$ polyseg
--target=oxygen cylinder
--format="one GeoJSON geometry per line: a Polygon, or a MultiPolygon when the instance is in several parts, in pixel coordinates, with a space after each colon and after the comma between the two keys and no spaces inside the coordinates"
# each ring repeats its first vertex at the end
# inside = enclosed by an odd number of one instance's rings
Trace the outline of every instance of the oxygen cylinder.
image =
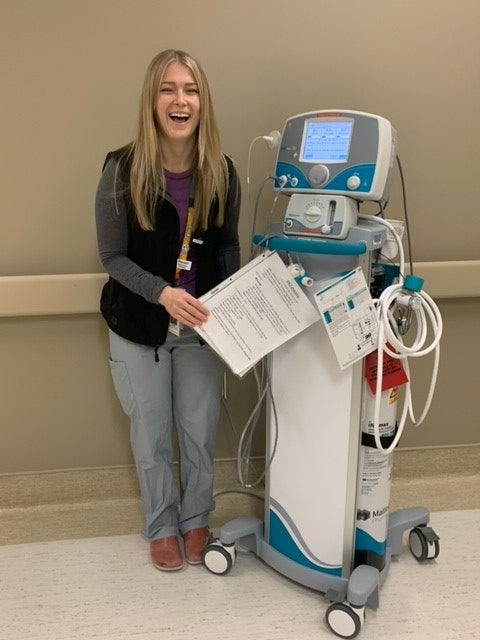
{"type": "MultiPolygon", "coordinates": [[[[356,525],[354,567],[365,564],[376,567],[380,572],[385,565],[385,557],[388,528],[392,462],[392,454],[387,454],[376,448],[374,434],[374,418],[375,396],[365,381],[364,386],[364,417],[362,423],[362,436],[359,457],[356,508],[356,525]]],[[[398,386],[383,391],[381,397],[379,427],[382,446],[387,448],[392,441],[396,431],[398,386]]]]}

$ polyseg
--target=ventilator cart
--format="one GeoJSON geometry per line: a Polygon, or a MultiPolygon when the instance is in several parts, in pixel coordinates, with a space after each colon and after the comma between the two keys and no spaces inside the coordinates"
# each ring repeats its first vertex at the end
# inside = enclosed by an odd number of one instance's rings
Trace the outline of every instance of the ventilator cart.
{"type": "Polygon", "coordinates": [[[267,400],[265,518],[241,517],[226,523],[204,552],[204,564],[211,573],[222,575],[233,569],[238,545],[251,551],[279,573],[322,594],[330,601],[325,617],[327,626],[340,638],[354,638],[364,624],[365,606],[379,607],[379,590],[387,575],[392,557],[402,554],[407,531],[411,552],[420,561],[435,559],[439,552],[439,538],[429,525],[429,511],[420,507],[390,512],[389,504],[393,450],[399,439],[399,423],[406,420],[406,410],[398,411],[399,389],[409,385],[409,372],[399,346],[410,315],[421,311],[433,301],[422,291],[421,278],[399,276],[388,258],[396,241],[391,224],[377,216],[359,214],[359,202],[373,201],[383,208],[388,198],[396,156],[396,134],[389,122],[381,117],[354,111],[332,110],[302,114],[288,119],[280,137],[275,169],[275,189],[289,196],[284,221],[253,237],[254,245],[277,251],[318,312],[319,320],[268,355],[270,390],[267,400]],[[381,293],[393,290],[386,314],[388,329],[381,326],[381,293]],[[341,339],[349,322],[349,338],[341,339]],[[379,342],[386,347],[375,350],[379,342]]]}

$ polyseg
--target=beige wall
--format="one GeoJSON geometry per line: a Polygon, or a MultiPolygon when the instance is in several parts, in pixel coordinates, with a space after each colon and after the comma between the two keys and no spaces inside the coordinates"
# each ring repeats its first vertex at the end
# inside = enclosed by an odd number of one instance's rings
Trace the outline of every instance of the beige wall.
{"type": "MultiPolygon", "coordinates": [[[[146,65],[158,50],[172,46],[186,49],[200,58],[210,79],[225,149],[236,161],[245,191],[241,228],[244,257],[249,247],[249,208],[245,190],[248,147],[254,137],[282,127],[286,117],[318,108],[347,108],[379,113],[391,120],[398,132],[399,154],[405,171],[415,262],[479,261],[479,183],[476,177],[480,144],[479,3],[475,0],[347,0],[335,4],[324,0],[270,1],[185,0],[179,3],[150,0],[1,0],[0,5],[0,67],[2,80],[1,155],[0,276],[97,273],[102,270],[97,256],[93,220],[93,198],[104,154],[129,140],[133,134],[140,86],[146,65]]],[[[130,464],[127,424],[114,398],[106,364],[105,327],[96,313],[0,318],[0,368],[1,420],[0,472],[130,464]]],[[[426,426],[407,433],[402,446],[423,446],[479,442],[478,384],[475,377],[479,354],[478,332],[479,298],[447,298],[440,302],[446,326],[439,386],[426,426]]],[[[230,408],[240,428],[253,401],[253,382],[229,379],[230,408]]],[[[256,145],[251,171],[252,193],[271,169],[274,153],[256,145]]],[[[219,457],[235,456],[235,439],[224,414],[218,448],[219,457]]],[[[400,185],[397,175],[388,213],[401,218],[400,185]]],[[[428,363],[417,363],[420,404],[428,373],[428,363]]]]}

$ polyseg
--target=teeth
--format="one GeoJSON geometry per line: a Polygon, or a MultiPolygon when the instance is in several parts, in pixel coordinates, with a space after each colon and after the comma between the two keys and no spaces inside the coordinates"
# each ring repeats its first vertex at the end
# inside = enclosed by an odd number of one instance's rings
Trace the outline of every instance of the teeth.
{"type": "Polygon", "coordinates": [[[172,113],[171,112],[170,117],[183,118],[188,118],[189,116],[189,114],[187,113],[177,112],[179,113],[172,113]]]}

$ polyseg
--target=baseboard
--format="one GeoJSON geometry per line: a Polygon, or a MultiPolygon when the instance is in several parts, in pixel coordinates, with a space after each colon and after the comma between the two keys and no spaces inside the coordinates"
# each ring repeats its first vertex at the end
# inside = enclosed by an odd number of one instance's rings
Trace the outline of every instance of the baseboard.
{"type": "MultiPolygon", "coordinates": [[[[126,534],[138,532],[141,526],[142,513],[134,467],[128,466],[111,468],[72,470],[37,473],[0,475],[0,545],[57,539],[126,534]]],[[[391,510],[421,505],[432,511],[445,511],[480,508],[480,445],[465,447],[401,450],[395,451],[390,506],[391,510]]],[[[211,527],[217,527],[232,518],[241,515],[263,516],[262,492],[246,491],[239,485],[236,460],[216,460],[215,465],[216,509],[211,518],[211,527]]],[[[256,469],[263,469],[263,459],[254,460],[256,469]]]]}
{"type": "MultiPolygon", "coordinates": [[[[0,509],[11,508],[21,508],[70,503],[82,503],[99,500],[135,499],[139,496],[134,466],[121,467],[72,469],[47,472],[20,474],[0,474],[0,509]]],[[[444,479],[461,481],[467,477],[480,477],[480,444],[474,446],[397,450],[394,455],[392,486],[417,482],[435,485],[444,479]]],[[[237,475],[237,461],[232,459],[215,460],[215,490],[240,487],[237,475]]],[[[263,458],[252,460],[256,468],[262,471],[264,463],[263,458]]],[[[473,496],[479,500],[480,496],[473,496]]]]}

